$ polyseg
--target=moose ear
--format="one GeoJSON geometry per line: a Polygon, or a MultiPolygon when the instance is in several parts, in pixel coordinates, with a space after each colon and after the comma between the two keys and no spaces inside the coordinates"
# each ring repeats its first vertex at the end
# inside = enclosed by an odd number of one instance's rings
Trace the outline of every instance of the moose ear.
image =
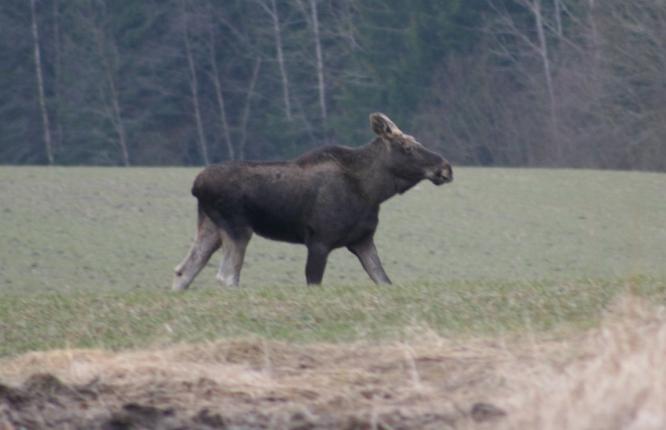
{"type": "Polygon", "coordinates": [[[373,130],[378,136],[383,137],[389,137],[403,134],[402,133],[401,130],[385,115],[381,113],[374,113],[370,115],[370,120],[371,126],[373,130]]]}

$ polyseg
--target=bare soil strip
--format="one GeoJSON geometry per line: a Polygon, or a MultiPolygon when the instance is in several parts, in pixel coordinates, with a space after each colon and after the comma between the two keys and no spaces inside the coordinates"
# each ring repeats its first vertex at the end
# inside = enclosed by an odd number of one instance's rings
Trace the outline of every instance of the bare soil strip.
{"type": "Polygon", "coordinates": [[[666,318],[662,310],[630,300],[618,306],[599,329],[575,339],[549,341],[529,339],[507,342],[484,340],[449,340],[423,332],[414,342],[385,345],[354,344],[340,345],[295,345],[257,340],[238,340],[143,351],[113,352],[94,350],[68,350],[32,353],[0,362],[0,429],[47,428],[133,429],[137,428],[190,429],[244,428],[331,429],[554,428],[664,428],[666,412],[662,406],[666,398],[666,318]]]}
{"type": "Polygon", "coordinates": [[[226,341],[208,345],[186,346],[165,350],[116,353],[87,350],[57,351],[27,354],[4,364],[2,374],[13,383],[0,389],[0,400],[5,421],[18,427],[168,428],[440,428],[473,421],[472,408],[477,419],[488,420],[502,413],[486,403],[501,391],[501,378],[495,369],[502,356],[510,360],[508,351],[501,346],[455,344],[435,337],[411,345],[397,344],[388,346],[342,345],[297,346],[263,341],[226,341]],[[32,375],[21,383],[19,375],[32,375]]]}

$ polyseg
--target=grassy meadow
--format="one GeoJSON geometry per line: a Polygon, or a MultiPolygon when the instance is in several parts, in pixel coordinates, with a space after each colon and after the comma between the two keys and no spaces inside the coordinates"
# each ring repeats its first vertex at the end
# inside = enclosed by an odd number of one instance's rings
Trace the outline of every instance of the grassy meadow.
{"type": "Polygon", "coordinates": [[[214,256],[186,294],[170,292],[172,268],[185,256],[194,234],[195,201],[188,191],[198,168],[76,168],[0,167],[0,357],[56,348],[95,347],[121,349],[247,336],[298,342],[341,342],[406,338],[420,328],[446,336],[493,336],[499,333],[520,334],[526,328],[549,334],[594,325],[611,302],[628,291],[659,303],[666,301],[666,175],[653,173],[552,170],[457,168],[455,182],[442,188],[425,183],[383,205],[376,240],[386,271],[396,284],[384,288],[372,285],[356,259],[344,249],[332,253],[322,287],[308,288],[304,281],[305,247],[252,238],[238,289],[221,287],[214,278],[219,255],[214,256]]]}

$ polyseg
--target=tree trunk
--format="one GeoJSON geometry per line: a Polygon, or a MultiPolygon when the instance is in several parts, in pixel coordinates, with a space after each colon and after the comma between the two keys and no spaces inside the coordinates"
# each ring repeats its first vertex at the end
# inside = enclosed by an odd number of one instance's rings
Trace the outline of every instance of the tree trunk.
{"type": "Polygon", "coordinates": [[[192,97],[193,113],[196,125],[198,140],[204,165],[210,164],[203,126],[203,122],[201,116],[198,95],[198,84],[195,65],[188,33],[185,11],[183,9],[183,35],[185,50],[190,76],[190,88],[192,97]]]}
{"type": "Polygon", "coordinates": [[[562,13],[561,6],[561,0],[554,0],[555,17],[556,25],[556,30],[558,37],[562,37],[563,33],[562,19],[561,14],[562,13]]]}
{"type": "Polygon", "coordinates": [[[217,63],[213,24],[210,22],[209,35],[209,53],[212,70],[211,78],[215,88],[216,99],[218,104],[223,135],[227,149],[229,160],[235,160],[235,153],[232,141],[230,135],[229,126],[226,111],[224,97],[222,90],[217,63]]]}
{"type": "Polygon", "coordinates": [[[60,25],[59,0],[53,0],[53,8],[52,10],[54,31],[54,85],[55,111],[55,126],[56,130],[55,145],[55,151],[62,147],[63,136],[62,121],[62,97],[62,65],[61,46],[60,25]]]}
{"type": "Polygon", "coordinates": [[[593,54],[593,58],[595,67],[599,65],[600,55],[599,37],[598,30],[596,20],[596,4],[595,0],[588,0],[588,19],[590,30],[590,43],[593,54]]]}
{"type": "Polygon", "coordinates": [[[545,35],[543,19],[541,8],[541,0],[533,0],[532,6],[532,10],[534,14],[539,46],[539,51],[543,66],[544,75],[548,98],[549,108],[549,115],[551,131],[551,143],[555,145],[556,151],[557,163],[563,162],[562,146],[559,137],[558,123],[556,103],[553,85],[551,66],[549,57],[547,41],[545,35]]]}
{"type": "Polygon", "coordinates": [[[324,68],[319,27],[319,22],[317,10],[317,4],[318,0],[310,0],[311,17],[314,36],[316,59],[316,65],[318,84],[319,102],[322,119],[325,121],[327,117],[327,110],[325,94],[324,68]]]}
{"type": "Polygon", "coordinates": [[[289,85],[283,52],[283,45],[278,12],[275,0],[270,0],[271,6],[269,13],[272,19],[274,35],[276,51],[276,58],[278,63],[281,76],[285,109],[285,114],[288,121],[292,121],[292,112],[289,93],[289,85]]]}
{"type": "Polygon", "coordinates": [[[118,143],[120,147],[124,166],[129,167],[130,165],[130,161],[127,141],[126,132],[123,119],[117,90],[114,77],[111,70],[107,69],[107,77],[112,105],[113,122],[118,138],[118,143]]]}
{"type": "Polygon", "coordinates": [[[54,156],[51,137],[48,114],[45,97],[40,50],[38,29],[37,22],[35,0],[31,0],[30,2],[32,21],[32,32],[34,48],[35,69],[37,81],[38,98],[41,112],[44,135],[44,142],[47,159],[50,165],[54,165],[54,156]]]}
{"type": "MultiPolygon", "coordinates": [[[[113,65],[105,56],[105,62],[106,74],[109,90],[109,94],[111,101],[113,126],[116,132],[124,166],[129,167],[130,165],[130,160],[125,127],[116,83],[114,73],[113,65]]],[[[114,43],[112,47],[115,53],[116,48],[114,43]]]]}
{"type": "Polygon", "coordinates": [[[257,57],[254,64],[252,76],[248,88],[244,107],[241,119],[239,144],[238,149],[238,157],[241,161],[245,159],[245,151],[247,136],[247,126],[249,119],[251,107],[251,102],[255,87],[259,74],[261,63],[261,59],[257,57]]]}
{"type": "Polygon", "coordinates": [[[118,56],[115,44],[112,40],[108,46],[104,28],[100,24],[93,28],[95,36],[98,52],[104,71],[110,107],[108,110],[111,123],[117,136],[117,143],[121,153],[122,162],[124,166],[129,167],[130,161],[126,133],[117,87],[115,80],[115,69],[114,64],[117,62],[109,58],[109,55],[118,56]],[[106,48],[112,49],[112,54],[107,54],[106,48]]]}

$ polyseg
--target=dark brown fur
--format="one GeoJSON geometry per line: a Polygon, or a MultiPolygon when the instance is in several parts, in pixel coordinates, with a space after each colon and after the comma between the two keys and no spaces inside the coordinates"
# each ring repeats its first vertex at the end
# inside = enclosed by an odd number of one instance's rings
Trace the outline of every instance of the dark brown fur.
{"type": "Polygon", "coordinates": [[[217,278],[227,284],[238,285],[245,249],[253,232],[270,239],[307,245],[306,279],[309,284],[319,284],[322,279],[328,254],[335,248],[346,247],[357,256],[372,279],[379,283],[391,283],[382,267],[372,239],[377,226],[380,203],[397,194],[404,192],[426,178],[438,185],[453,180],[451,166],[447,161],[402,132],[384,114],[372,114],[371,124],[378,137],[368,144],[357,149],[340,146],[328,146],[311,151],[292,161],[278,162],[235,162],[206,167],[196,178],[191,192],[198,199],[199,217],[199,230],[190,254],[176,269],[175,289],[185,289],[217,248],[222,244],[225,256],[217,278]]]}

